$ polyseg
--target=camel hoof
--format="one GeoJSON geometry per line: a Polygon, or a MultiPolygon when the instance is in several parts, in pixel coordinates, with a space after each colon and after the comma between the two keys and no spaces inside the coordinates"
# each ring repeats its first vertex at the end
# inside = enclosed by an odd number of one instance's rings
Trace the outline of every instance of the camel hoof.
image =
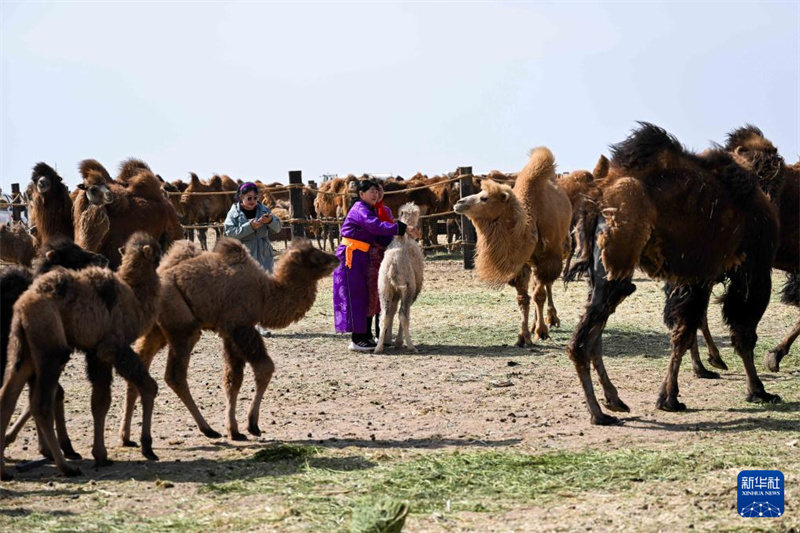
{"type": "Polygon", "coordinates": [[[547,319],[547,323],[549,327],[554,328],[559,328],[561,325],[560,319],[557,316],[553,317],[548,315],[547,319]]]}
{"type": "Polygon", "coordinates": [[[515,344],[516,347],[524,348],[527,347],[531,347],[535,345],[533,343],[529,336],[525,336],[520,334],[516,343],[515,344]]]}
{"type": "Polygon", "coordinates": [[[143,448],[142,451],[143,456],[147,459],[151,461],[159,461],[159,457],[153,452],[152,448],[148,448],[148,449],[143,448]]]}
{"type": "Polygon", "coordinates": [[[69,466],[65,466],[62,472],[65,477],[73,477],[80,476],[82,475],[82,471],[78,468],[69,466]]]}
{"type": "Polygon", "coordinates": [[[656,408],[662,410],[669,412],[678,412],[686,410],[686,405],[678,401],[676,397],[669,397],[663,396],[658,399],[656,403],[656,408]]]}
{"type": "Polygon", "coordinates": [[[753,403],[766,403],[775,404],[782,402],[781,396],[772,394],[766,392],[760,393],[762,394],[751,393],[747,396],[746,401],[753,403]]]}
{"type": "Polygon", "coordinates": [[[234,432],[229,435],[229,438],[234,441],[247,441],[248,439],[245,435],[239,432],[234,432]]]}
{"type": "Polygon", "coordinates": [[[107,458],[99,459],[95,459],[94,466],[94,468],[108,467],[114,464],[114,461],[109,459],[106,457],[107,458]]]}
{"type": "Polygon", "coordinates": [[[719,379],[721,374],[703,368],[694,372],[695,376],[700,379],[719,379]]]}
{"type": "Polygon", "coordinates": [[[728,368],[725,362],[718,356],[717,358],[709,357],[707,360],[709,364],[713,367],[718,369],[727,371],[729,369],[728,368]]]}
{"type": "Polygon", "coordinates": [[[769,370],[773,372],[778,372],[779,368],[780,362],[784,355],[780,350],[775,349],[770,351],[765,355],[764,360],[764,366],[769,370]]]}
{"type": "Polygon", "coordinates": [[[594,425],[606,426],[611,425],[616,425],[620,423],[619,418],[601,413],[600,416],[591,416],[591,424],[594,425]]]}
{"type": "Polygon", "coordinates": [[[124,447],[138,447],[138,443],[129,439],[122,438],[121,445],[124,447]]]}
{"type": "Polygon", "coordinates": [[[380,354],[384,353],[384,347],[382,346],[376,346],[372,353],[375,354],[380,354]]]}
{"type": "Polygon", "coordinates": [[[201,428],[201,431],[206,437],[215,439],[220,438],[223,436],[218,432],[213,430],[213,429],[209,427],[205,429],[201,428]]]}
{"type": "Polygon", "coordinates": [[[630,412],[630,408],[621,400],[618,398],[614,401],[606,399],[603,404],[610,410],[616,412],[630,412]]]}
{"type": "Polygon", "coordinates": [[[536,332],[536,336],[538,340],[544,341],[549,340],[550,336],[549,335],[549,330],[545,329],[541,330],[537,330],[536,332]]]}
{"type": "Polygon", "coordinates": [[[250,434],[257,437],[262,435],[262,432],[256,423],[249,423],[247,429],[250,434]]]}

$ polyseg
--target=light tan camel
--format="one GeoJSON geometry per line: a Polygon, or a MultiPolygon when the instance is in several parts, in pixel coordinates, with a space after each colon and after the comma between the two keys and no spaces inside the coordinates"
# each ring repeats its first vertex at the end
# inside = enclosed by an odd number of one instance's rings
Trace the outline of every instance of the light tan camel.
{"type": "Polygon", "coordinates": [[[544,317],[544,301],[548,302],[547,321],[553,327],[561,325],[552,298],[552,284],[560,275],[572,212],[569,197],[555,181],[555,161],[552,153],[545,146],[532,150],[528,163],[518,176],[514,188],[487,179],[481,182],[482,192],[460,199],[453,208],[457,213],[466,215],[475,225],[478,237],[476,248],[476,269],[480,279],[497,286],[508,283],[515,287],[522,320],[516,345],[521,347],[533,345],[529,328],[530,298],[527,288],[532,274],[534,279],[534,299],[536,306],[536,335],[543,340],[550,337],[544,317]]]}

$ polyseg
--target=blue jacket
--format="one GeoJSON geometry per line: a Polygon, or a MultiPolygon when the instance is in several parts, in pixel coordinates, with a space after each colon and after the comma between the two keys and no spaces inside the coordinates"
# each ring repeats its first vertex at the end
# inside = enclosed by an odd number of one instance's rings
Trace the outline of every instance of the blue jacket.
{"type": "MultiPolygon", "coordinates": [[[[241,208],[241,204],[237,202],[232,205],[227,215],[224,226],[226,236],[239,240],[247,247],[252,257],[269,272],[273,272],[274,262],[274,254],[268,233],[278,233],[281,229],[281,222],[275,215],[269,224],[262,225],[258,230],[254,230],[241,208]]],[[[256,205],[256,219],[272,212],[264,205],[260,203],[256,205]]]]}

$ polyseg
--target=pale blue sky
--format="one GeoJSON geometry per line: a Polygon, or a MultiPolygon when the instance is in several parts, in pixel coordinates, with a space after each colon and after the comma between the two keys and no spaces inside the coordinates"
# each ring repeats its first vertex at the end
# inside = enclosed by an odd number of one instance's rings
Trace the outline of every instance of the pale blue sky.
{"type": "Polygon", "coordinates": [[[234,178],[287,181],[288,170],[301,169],[307,181],[325,173],[443,173],[470,164],[476,172],[520,170],[531,147],[544,144],[553,150],[561,170],[591,168],[610,143],[622,140],[639,119],[663,126],[691,148],[702,149],[748,121],[760,127],[791,162],[800,155],[800,2],[783,2],[415,3],[311,2],[3,2],[0,6],[0,186],[8,192],[10,182],[28,183],[32,166],[40,160],[56,166],[71,188],[78,182],[77,162],[95,157],[113,172],[124,157],[139,156],[166,179],[225,172],[234,178]]]}

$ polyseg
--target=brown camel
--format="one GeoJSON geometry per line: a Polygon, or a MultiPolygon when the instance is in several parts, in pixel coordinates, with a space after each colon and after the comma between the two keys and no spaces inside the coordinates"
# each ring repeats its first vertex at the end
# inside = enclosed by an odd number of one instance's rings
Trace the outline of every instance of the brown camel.
{"type": "MultiPolygon", "coordinates": [[[[205,420],[194,402],[187,383],[187,372],[192,350],[203,330],[214,330],[222,337],[224,346],[224,385],[227,397],[227,429],[229,438],[236,440],[246,439],[238,430],[235,412],[245,364],[249,363],[255,375],[256,389],[248,414],[248,431],[254,435],[261,435],[258,423],[261,400],[274,371],[274,365],[254,325],[259,324],[272,330],[283,328],[301,319],[311,307],[316,297],[318,281],[332,273],[339,261],[334,256],[313,248],[308,241],[293,244],[277,263],[274,275],[265,272],[239,241],[222,237],[212,252],[201,252],[191,243],[182,240],[168,252],[159,270],[164,294],[157,324],[137,342],[136,348],[145,367],[149,368],[155,354],[169,343],[165,380],[184,403],[205,435],[212,438],[221,437],[205,420]]],[[[129,386],[120,434],[123,445],[134,445],[130,440],[130,427],[136,396],[136,390],[129,386]]]]}
{"type": "Polygon", "coordinates": [[[555,181],[555,161],[552,153],[545,146],[532,150],[529,162],[520,173],[513,188],[487,179],[481,183],[482,192],[461,199],[454,205],[454,210],[469,217],[475,226],[478,237],[476,248],[476,269],[481,279],[494,285],[509,283],[515,287],[522,320],[516,346],[532,346],[531,334],[528,324],[530,305],[528,286],[532,274],[534,279],[534,299],[536,306],[536,335],[543,340],[550,337],[544,317],[543,307],[546,298],[548,305],[547,320],[554,328],[560,324],[552,298],[552,284],[560,275],[571,216],[571,208],[568,196],[555,181]]]}
{"type": "Polygon", "coordinates": [[[765,391],[753,363],[756,328],[769,300],[771,264],[778,238],[777,214],[758,186],[756,177],[743,166],[735,156],[718,149],[696,155],[685,150],[675,138],[656,126],[643,122],[626,140],[613,146],[609,171],[600,188],[602,195],[596,214],[593,261],[589,266],[591,288],[586,309],[578,324],[567,349],[581,381],[593,424],[612,424],[619,420],[602,412],[594,393],[589,366],[593,364],[603,388],[607,407],[614,411],[629,411],[605,371],[602,355],[602,333],[608,319],[622,301],[636,290],[631,278],[637,265],[651,277],[665,280],[673,286],[667,298],[665,313],[672,323],[670,365],[656,403],[657,408],[672,411],[684,410],[686,406],[678,401],[678,372],[682,355],[690,348],[708,304],[712,286],[722,274],[729,279],[723,299],[723,315],[730,328],[733,347],[743,360],[747,378],[748,400],[778,402],[780,398],[765,391]]]}
{"type": "Polygon", "coordinates": [[[125,186],[109,180],[108,174],[100,164],[93,160],[86,160],[79,165],[84,181],[80,186],[85,194],[76,196],[76,242],[86,249],[100,253],[107,257],[111,268],[116,270],[121,260],[120,249],[131,235],[138,231],[144,231],[159,241],[162,249],[166,249],[172,242],[183,237],[183,231],[176,211],[161,189],[161,182],[140,160],[130,159],[122,163],[120,178],[124,179],[125,186]]]}
{"type": "Polygon", "coordinates": [[[29,234],[27,230],[21,222],[15,222],[11,224],[0,224],[0,260],[25,266],[31,266],[32,262],[36,255],[37,246],[34,238],[29,234]]]}
{"type": "MultiPolygon", "coordinates": [[[[218,224],[223,222],[233,202],[234,194],[239,186],[226,175],[225,180],[219,175],[212,176],[207,182],[203,182],[195,173],[190,173],[191,180],[180,199],[182,210],[190,224],[218,224]],[[213,194],[192,195],[192,193],[219,193],[213,194]]],[[[207,229],[199,229],[197,233],[202,249],[207,251],[207,229]]],[[[218,239],[221,235],[219,228],[214,228],[218,239]]]]}
{"type": "Polygon", "coordinates": [[[355,195],[355,183],[359,179],[351,174],[344,178],[335,178],[320,185],[313,203],[315,211],[322,227],[322,233],[323,249],[327,249],[325,243],[329,241],[331,250],[335,250],[334,238],[338,236],[338,226],[329,222],[334,220],[341,221],[347,214],[351,201],[355,195]]]}
{"type": "Polygon", "coordinates": [[[52,239],[64,237],[72,240],[74,235],[72,212],[72,201],[67,189],[58,173],[47,164],[40,162],[35,165],[32,174],[32,186],[28,188],[31,194],[29,203],[31,228],[35,228],[34,237],[38,247],[52,239]]]}
{"type": "Polygon", "coordinates": [[[155,321],[160,293],[160,284],[156,269],[160,255],[158,243],[145,233],[136,233],[127,242],[119,272],[115,274],[107,269],[91,267],[81,271],[56,270],[39,277],[15,304],[9,344],[9,365],[5,383],[0,391],[0,479],[9,479],[4,462],[5,432],[23,385],[28,381],[31,388],[31,409],[39,430],[60,471],[68,476],[80,474],[79,470],[67,464],[54,434],[53,406],[59,377],[73,350],[86,352],[89,379],[92,383],[92,412],[94,420],[94,444],[92,450],[96,467],[109,464],[104,438],[105,419],[110,403],[112,367],[123,377],[134,384],[143,398],[142,451],[146,458],[155,460],[150,433],[153,402],[158,387],[129,346],[135,339],[150,329],[155,321]]]}

